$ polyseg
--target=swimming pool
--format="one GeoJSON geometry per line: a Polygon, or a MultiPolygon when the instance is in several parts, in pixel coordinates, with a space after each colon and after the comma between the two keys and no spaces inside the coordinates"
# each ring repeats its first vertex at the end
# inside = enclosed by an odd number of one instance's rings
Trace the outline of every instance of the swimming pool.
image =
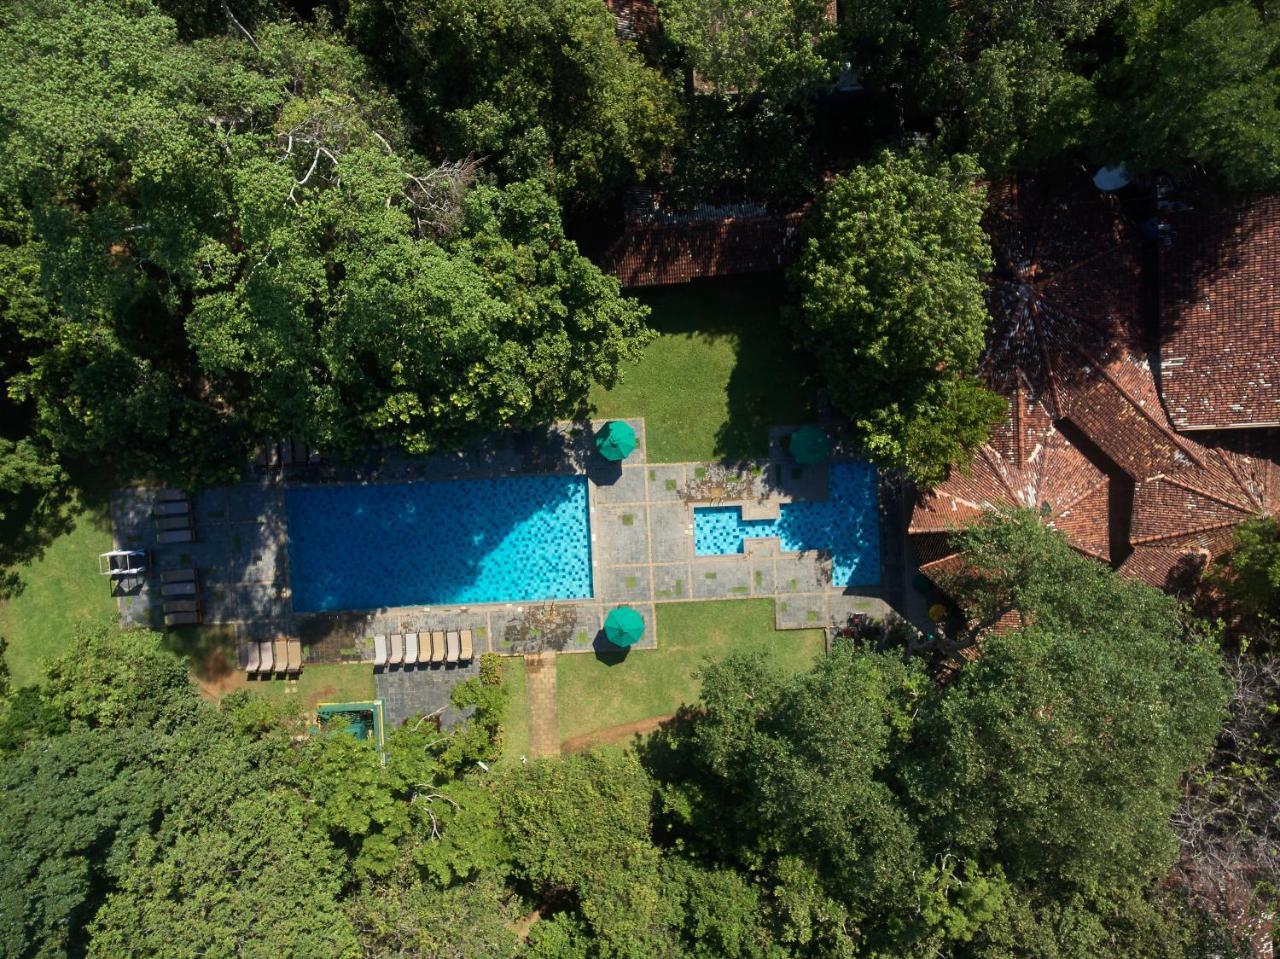
{"type": "Polygon", "coordinates": [[[745,537],[778,537],[784,552],[825,549],[832,553],[832,582],[834,586],[875,585],[880,583],[879,532],[875,469],[866,463],[839,463],[830,465],[828,476],[828,498],[823,501],[798,501],[781,505],[779,519],[743,521],[740,507],[699,507],[694,509],[695,533],[695,552],[700,555],[723,555],[743,552],[745,537]]]}
{"type": "Polygon", "coordinates": [[[300,612],[377,609],[383,607],[589,598],[592,594],[591,556],[587,482],[584,476],[522,476],[475,480],[397,484],[345,485],[290,488],[286,494],[293,608],[300,612]]]}

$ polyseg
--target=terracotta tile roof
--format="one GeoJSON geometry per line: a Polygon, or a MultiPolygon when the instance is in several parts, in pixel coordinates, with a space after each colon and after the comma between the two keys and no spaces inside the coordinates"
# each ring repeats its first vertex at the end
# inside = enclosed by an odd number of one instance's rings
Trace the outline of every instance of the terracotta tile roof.
{"type": "Polygon", "coordinates": [[[623,235],[605,252],[601,268],[617,277],[624,287],[677,284],[700,278],[775,270],[789,262],[793,252],[793,238],[803,215],[802,210],[787,214],[627,223],[623,235]]]}
{"type": "Polygon", "coordinates": [[[1233,527],[1252,514],[1280,511],[1280,445],[1201,443],[1176,433],[1161,402],[1148,354],[1138,331],[1141,280],[1131,232],[1113,199],[1084,184],[1064,192],[1033,181],[1010,181],[991,188],[988,223],[997,265],[988,285],[992,323],[982,367],[990,383],[1010,400],[1011,417],[976,455],[968,471],[957,470],[918,504],[910,526],[927,575],[944,576],[963,561],[944,546],[946,530],[972,521],[1000,504],[1035,508],[1080,551],[1107,561],[1110,531],[1128,525],[1132,550],[1119,571],[1161,587],[1174,587],[1231,546],[1233,527]],[[1131,515],[1112,517],[1108,483],[1128,477],[1135,489],[1131,515]],[[1065,438],[1066,422],[1105,457],[1100,466],[1065,438]]]}
{"type": "MultiPolygon", "coordinates": [[[[1004,507],[1020,507],[1038,510],[1047,522],[1062,530],[1075,549],[1107,562],[1110,558],[1108,527],[1109,479],[1058,431],[1044,405],[1021,387],[1009,399],[1010,416],[995,432],[990,443],[980,449],[967,470],[955,470],[945,483],[923,496],[912,517],[908,532],[916,537],[955,530],[980,518],[984,513],[1004,507]]],[[[923,544],[930,548],[930,555],[921,557],[926,575],[951,569],[954,553],[939,544],[939,537],[932,536],[923,544]]]]}
{"type": "Polygon", "coordinates": [[[644,44],[656,37],[660,28],[657,6],[654,0],[605,0],[606,5],[615,18],[616,32],[621,39],[635,41],[644,44]]]}
{"type": "Polygon", "coordinates": [[[1167,217],[1172,240],[1161,252],[1161,386],[1174,426],[1185,429],[1280,425],[1280,197],[1272,197],[1225,212],[1182,211],[1167,217]]]}

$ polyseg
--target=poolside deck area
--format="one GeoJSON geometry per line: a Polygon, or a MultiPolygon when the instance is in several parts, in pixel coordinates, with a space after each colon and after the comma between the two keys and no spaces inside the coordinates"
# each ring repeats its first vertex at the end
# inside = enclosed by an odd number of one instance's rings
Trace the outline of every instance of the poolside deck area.
{"type": "MultiPolygon", "coordinates": [[[[261,472],[239,485],[208,490],[193,496],[194,542],[160,545],[152,516],[156,490],[120,489],[111,498],[116,548],[150,550],[154,569],[198,568],[203,621],[229,627],[243,647],[253,640],[286,636],[302,639],[304,662],[373,661],[372,635],[470,628],[474,632],[476,653],[592,652],[613,649],[601,632],[608,610],[623,603],[636,607],[649,625],[637,648],[655,648],[661,643],[653,604],[758,597],[774,598],[777,629],[841,626],[853,612],[881,616],[910,602],[900,538],[890,532],[902,525],[900,496],[881,482],[877,495],[881,529],[878,583],[837,587],[831,583],[831,556],[823,551],[783,552],[777,538],[746,539],[741,554],[699,555],[695,549],[694,508],[708,506],[740,506],[743,520],[777,519],[783,504],[826,499],[828,465],[799,467],[781,447],[789,427],[771,429],[770,454],[763,460],[741,463],[648,463],[643,420],[628,420],[639,440],[636,450],[620,465],[597,454],[591,438],[602,423],[561,423],[542,431],[501,434],[454,454],[414,459],[388,455],[359,468],[315,467],[261,472]],[[548,473],[587,476],[593,589],[590,599],[396,607],[326,613],[299,613],[291,603],[287,490],[302,485],[399,483],[548,473]]],[[[389,720],[416,705],[403,689],[422,686],[421,706],[447,700],[447,688],[471,671],[451,668],[436,680],[432,667],[386,669],[388,695],[404,708],[389,708],[389,720]]],[[[156,577],[121,584],[117,597],[123,622],[159,627],[164,621],[156,577]]],[[[831,463],[854,460],[857,454],[837,437],[831,463]]]]}

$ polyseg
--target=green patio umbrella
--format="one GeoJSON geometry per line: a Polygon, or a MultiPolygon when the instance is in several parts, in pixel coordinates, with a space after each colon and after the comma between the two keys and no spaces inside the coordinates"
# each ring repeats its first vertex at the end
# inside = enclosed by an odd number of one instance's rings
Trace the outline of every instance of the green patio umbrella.
{"type": "Polygon", "coordinates": [[[830,454],[830,441],[825,431],[817,427],[807,426],[799,429],[792,433],[790,437],[789,448],[792,456],[798,463],[811,465],[822,462],[830,454]]]}
{"type": "Polygon", "coordinates": [[[645,626],[643,618],[639,612],[628,606],[620,606],[610,611],[605,620],[604,631],[607,639],[617,647],[630,647],[642,638],[645,626]]]}
{"type": "Polygon", "coordinates": [[[635,431],[626,422],[613,420],[606,423],[596,437],[596,445],[602,456],[611,461],[622,461],[637,447],[635,431]]]}

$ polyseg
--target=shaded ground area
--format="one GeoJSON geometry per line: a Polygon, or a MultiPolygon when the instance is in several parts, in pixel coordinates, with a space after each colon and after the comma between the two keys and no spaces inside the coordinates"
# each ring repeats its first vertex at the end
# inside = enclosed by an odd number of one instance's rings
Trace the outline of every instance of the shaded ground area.
{"type": "Polygon", "coordinates": [[[732,600],[710,602],[658,604],[655,610],[662,639],[659,650],[632,650],[626,653],[560,655],[556,663],[561,741],[574,741],[608,730],[671,714],[682,704],[697,702],[701,686],[698,671],[734,652],[761,652],[767,659],[768,667],[788,675],[806,669],[824,650],[824,633],[821,629],[777,631],[773,600],[732,600]]]}
{"type": "Polygon", "coordinates": [[[0,604],[0,634],[9,642],[5,655],[15,687],[34,684],[43,680],[48,663],[71,647],[75,625],[89,618],[114,616],[116,608],[107,579],[98,574],[97,555],[111,548],[110,523],[103,510],[85,510],[75,516],[73,529],[50,542],[41,557],[19,568],[25,587],[20,594],[0,604]]]}
{"type": "Polygon", "coordinates": [[[649,323],[659,334],[638,364],[624,371],[624,381],[610,391],[596,386],[590,395],[598,417],[644,417],[649,431],[647,455],[650,462],[678,462],[763,456],[766,452],[769,425],[809,421],[812,413],[806,400],[812,393],[805,383],[811,364],[797,351],[781,320],[782,280],[777,275],[700,281],[682,286],[634,291],[635,295],[653,309],[649,323]]]}

